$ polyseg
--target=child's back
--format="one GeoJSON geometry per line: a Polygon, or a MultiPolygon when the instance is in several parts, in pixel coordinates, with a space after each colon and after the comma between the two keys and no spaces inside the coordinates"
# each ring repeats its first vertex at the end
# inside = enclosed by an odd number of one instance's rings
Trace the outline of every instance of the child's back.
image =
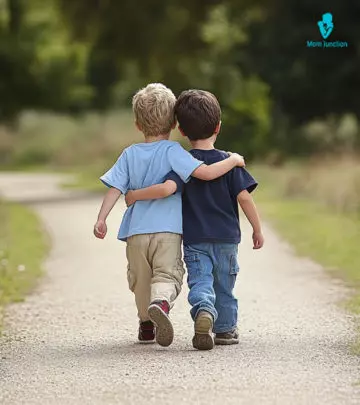
{"type": "MultiPolygon", "coordinates": [[[[192,173],[201,163],[193,158],[176,142],[165,140],[155,142],[135,144],[125,149],[115,165],[100,178],[108,186],[118,188],[124,195],[130,190],[147,187],[151,185],[163,182],[166,175],[172,170],[176,171],[182,180],[186,182],[192,173]]],[[[182,233],[182,220],[181,215],[173,215],[173,212],[181,212],[181,194],[175,193],[166,199],[141,201],[129,207],[123,218],[119,233],[118,238],[124,240],[133,235],[142,234],[164,232],[182,233]]]]}
{"type": "MultiPolygon", "coordinates": [[[[241,191],[246,190],[251,192],[256,188],[257,184],[245,169],[241,168],[234,168],[230,172],[219,178],[210,182],[205,182],[198,179],[192,178],[186,186],[183,195],[183,216],[186,220],[183,223],[183,241],[185,245],[204,242],[219,243],[231,243],[235,244],[239,243],[241,238],[239,224],[239,217],[237,196],[241,191]]],[[[207,164],[211,164],[227,158],[228,153],[215,149],[208,150],[194,149],[189,152],[196,158],[203,161],[207,164]]]]}

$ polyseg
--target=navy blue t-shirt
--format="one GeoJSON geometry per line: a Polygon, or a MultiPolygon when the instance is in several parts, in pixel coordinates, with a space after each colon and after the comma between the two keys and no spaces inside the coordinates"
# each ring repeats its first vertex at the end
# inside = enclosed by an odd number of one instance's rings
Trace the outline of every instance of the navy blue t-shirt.
{"type": "MultiPolygon", "coordinates": [[[[240,242],[241,236],[239,222],[239,217],[237,195],[244,190],[251,192],[257,187],[257,183],[253,177],[243,168],[236,167],[220,178],[210,181],[203,181],[192,177],[189,182],[184,185],[179,177],[173,172],[168,175],[167,178],[175,181],[178,187],[177,191],[182,190],[183,238],[184,245],[203,243],[231,243],[236,244],[240,242]]],[[[197,159],[209,165],[228,158],[228,153],[216,149],[208,150],[193,149],[189,152],[197,159]]]]}

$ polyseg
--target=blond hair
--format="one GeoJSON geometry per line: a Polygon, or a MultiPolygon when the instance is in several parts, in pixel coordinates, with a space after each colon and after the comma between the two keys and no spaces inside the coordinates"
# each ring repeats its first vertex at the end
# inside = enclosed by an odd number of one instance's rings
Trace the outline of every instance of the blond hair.
{"type": "Polygon", "coordinates": [[[151,83],[137,92],[134,96],[132,102],[133,109],[136,121],[145,136],[154,136],[169,134],[175,123],[175,118],[174,109],[176,101],[176,98],[172,91],[161,83],[151,83]]]}

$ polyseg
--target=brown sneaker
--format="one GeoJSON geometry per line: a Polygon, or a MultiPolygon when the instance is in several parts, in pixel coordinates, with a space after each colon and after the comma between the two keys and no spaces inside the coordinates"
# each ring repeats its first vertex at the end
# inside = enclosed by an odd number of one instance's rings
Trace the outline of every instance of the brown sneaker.
{"type": "Polygon", "coordinates": [[[222,333],[217,333],[215,336],[215,345],[227,345],[238,344],[239,342],[239,334],[237,329],[234,330],[234,331],[222,333]]]}
{"type": "Polygon", "coordinates": [[[214,345],[214,341],[212,332],[213,326],[213,318],[210,313],[205,311],[201,311],[196,318],[194,325],[195,333],[192,342],[194,348],[200,350],[209,350],[213,349],[214,345]]]}
{"type": "Polygon", "coordinates": [[[138,335],[138,339],[140,343],[155,343],[155,331],[154,324],[150,321],[143,321],[145,322],[140,322],[139,327],[138,335]]]}

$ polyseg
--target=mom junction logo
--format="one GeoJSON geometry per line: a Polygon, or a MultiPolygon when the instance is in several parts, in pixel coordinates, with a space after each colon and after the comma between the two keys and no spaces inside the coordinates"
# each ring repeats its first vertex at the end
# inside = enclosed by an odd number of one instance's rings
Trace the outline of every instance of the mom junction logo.
{"type": "Polygon", "coordinates": [[[317,22],[318,27],[323,40],[321,41],[308,40],[306,44],[307,48],[344,48],[348,47],[348,42],[344,41],[325,41],[332,33],[334,29],[333,15],[328,11],[327,13],[323,14],[321,20],[317,22]]]}

